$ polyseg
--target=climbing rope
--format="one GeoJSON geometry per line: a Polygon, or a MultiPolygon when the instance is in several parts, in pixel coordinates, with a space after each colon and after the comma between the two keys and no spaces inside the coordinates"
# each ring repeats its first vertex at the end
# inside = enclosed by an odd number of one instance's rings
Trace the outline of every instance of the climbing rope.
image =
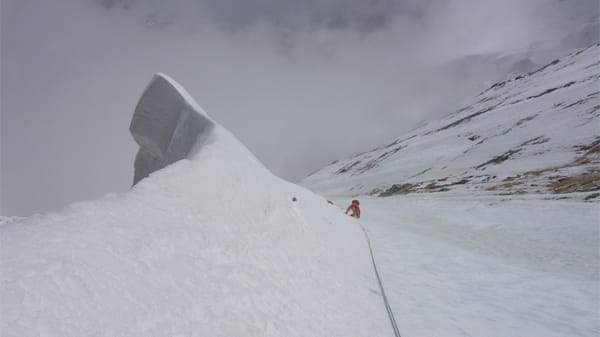
{"type": "Polygon", "coordinates": [[[358,222],[361,228],[365,235],[367,241],[371,256],[374,269],[379,285],[384,302],[394,333],[396,337],[401,337],[396,321],[385,292],[382,283],[375,261],[370,239],[366,230],[362,224],[358,222]]]}

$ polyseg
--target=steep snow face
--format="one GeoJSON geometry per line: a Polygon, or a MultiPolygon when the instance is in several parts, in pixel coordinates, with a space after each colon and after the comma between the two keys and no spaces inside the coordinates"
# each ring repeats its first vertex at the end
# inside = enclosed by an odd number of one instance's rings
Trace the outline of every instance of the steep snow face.
{"type": "Polygon", "coordinates": [[[302,184],[327,195],[345,195],[370,194],[384,196],[416,192],[440,192],[453,190],[470,192],[474,190],[501,194],[524,193],[554,193],[583,192],[569,197],[597,198],[600,187],[600,117],[600,45],[595,45],[555,61],[538,70],[494,85],[473,99],[472,103],[441,120],[424,126],[389,144],[338,162],[333,163],[305,179],[302,184]]]}
{"type": "Polygon", "coordinates": [[[135,162],[134,184],[151,173],[188,156],[193,146],[200,146],[203,140],[209,137],[215,124],[200,107],[196,104],[188,93],[173,80],[163,74],[156,74],[144,92],[135,109],[130,128],[131,133],[140,147],[135,162]]]}
{"type": "MultiPolygon", "coordinates": [[[[381,336],[391,333],[370,261],[367,245],[357,224],[323,199],[304,189],[276,178],[262,166],[248,150],[215,122],[207,136],[193,146],[185,158],[151,174],[123,195],[109,195],[99,200],[75,204],[60,213],[41,215],[15,221],[4,221],[0,229],[0,330],[3,336],[381,336]]],[[[195,103],[187,101],[186,106],[193,107],[195,103]]]]}

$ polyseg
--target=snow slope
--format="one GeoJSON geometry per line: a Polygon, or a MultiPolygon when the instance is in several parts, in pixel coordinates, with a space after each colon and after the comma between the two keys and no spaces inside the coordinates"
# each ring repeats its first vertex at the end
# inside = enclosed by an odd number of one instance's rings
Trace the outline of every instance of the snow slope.
{"type": "Polygon", "coordinates": [[[600,45],[595,45],[555,61],[538,70],[494,85],[476,97],[465,107],[441,120],[427,124],[388,144],[345,160],[337,161],[308,177],[301,183],[345,207],[353,197],[361,200],[361,222],[368,228],[379,270],[402,336],[415,337],[534,337],[600,336],[600,208],[597,203],[600,193],[600,45]]]}
{"type": "MultiPolygon", "coordinates": [[[[467,106],[439,121],[429,123],[388,144],[345,160],[334,162],[303,180],[303,185],[327,195],[348,195],[369,194],[386,196],[405,193],[459,190],[469,193],[473,191],[486,191],[496,194],[593,192],[600,189],[600,102],[600,45],[596,45],[554,61],[538,70],[494,85],[473,99],[467,106]]],[[[590,193],[568,197],[589,197],[590,193]]]]}
{"type": "Polygon", "coordinates": [[[379,336],[390,335],[391,330],[377,286],[364,236],[357,225],[323,199],[304,189],[276,178],[261,165],[250,152],[229,133],[217,124],[188,157],[152,174],[138,183],[127,193],[72,205],[61,212],[34,216],[16,221],[3,221],[0,230],[0,336],[7,336],[379,336]]]}
{"type": "Polygon", "coordinates": [[[369,229],[380,273],[403,336],[418,337],[483,337],[558,337],[575,336],[594,337],[600,335],[600,230],[598,226],[600,210],[596,204],[572,200],[545,200],[517,195],[508,201],[496,196],[456,196],[449,193],[442,197],[430,194],[416,194],[386,198],[362,197],[363,222],[369,229]]]}

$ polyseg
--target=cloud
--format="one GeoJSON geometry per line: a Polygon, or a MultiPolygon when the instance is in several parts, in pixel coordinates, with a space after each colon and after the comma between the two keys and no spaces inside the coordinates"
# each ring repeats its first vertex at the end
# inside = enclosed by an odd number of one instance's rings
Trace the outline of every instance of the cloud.
{"type": "Polygon", "coordinates": [[[154,72],[165,72],[179,81],[213,117],[235,133],[274,173],[295,181],[328,162],[382,144],[425,121],[448,113],[495,72],[465,75],[460,67],[443,68],[467,55],[526,49],[533,43],[552,41],[587,20],[597,5],[594,1],[508,1],[474,0],[429,1],[267,0],[202,1],[184,0],[3,0],[1,9],[0,176],[2,214],[25,214],[59,208],[73,201],[92,198],[104,193],[126,191],[131,183],[136,147],[127,130],[136,101],[154,72]]]}
{"type": "Polygon", "coordinates": [[[381,0],[359,1],[337,0],[306,0],[302,1],[294,0],[258,0],[242,1],[204,0],[200,1],[188,0],[175,0],[167,3],[159,0],[94,0],[108,10],[116,9],[135,10],[144,12],[147,17],[152,19],[147,23],[154,24],[167,25],[175,23],[182,25],[200,27],[208,22],[226,31],[235,32],[245,29],[258,23],[268,23],[280,30],[291,31],[320,28],[334,30],[354,30],[366,32],[381,28],[398,14],[402,13],[416,18],[431,1],[407,1],[381,0]]]}

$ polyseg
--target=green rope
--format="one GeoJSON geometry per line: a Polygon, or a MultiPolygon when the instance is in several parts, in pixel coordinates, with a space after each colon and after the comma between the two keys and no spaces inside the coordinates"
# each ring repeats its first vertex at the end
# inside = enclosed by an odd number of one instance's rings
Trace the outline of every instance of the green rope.
{"type": "Polygon", "coordinates": [[[377,268],[373,252],[370,239],[366,230],[363,225],[359,221],[359,224],[365,235],[367,241],[371,256],[374,269],[379,285],[390,322],[392,326],[394,333],[396,337],[401,337],[396,321],[388,300],[377,268]]]}

